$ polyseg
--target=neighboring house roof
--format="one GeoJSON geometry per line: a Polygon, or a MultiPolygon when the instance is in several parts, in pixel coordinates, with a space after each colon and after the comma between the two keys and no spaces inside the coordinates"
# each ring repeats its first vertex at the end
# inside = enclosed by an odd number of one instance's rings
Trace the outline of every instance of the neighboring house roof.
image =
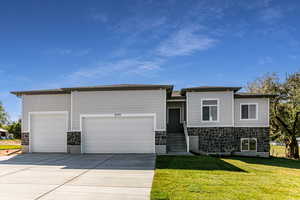
{"type": "Polygon", "coordinates": [[[8,131],[4,129],[0,128],[0,132],[6,132],[7,134],[8,131]]]}
{"type": "Polygon", "coordinates": [[[170,98],[168,98],[168,99],[169,102],[173,101],[178,102],[176,101],[180,102],[185,101],[185,96],[182,96],[180,91],[172,91],[172,94],[170,98]]]}
{"type": "Polygon", "coordinates": [[[277,96],[278,95],[272,94],[260,94],[254,93],[238,92],[240,93],[235,93],[234,96],[236,98],[273,98],[277,96]]]}
{"type": "Polygon", "coordinates": [[[54,89],[40,90],[20,91],[14,91],[10,93],[17,95],[18,96],[24,95],[45,94],[56,94],[69,93],[72,91],[102,91],[123,90],[143,90],[162,89],[166,89],[170,96],[173,88],[173,85],[162,85],[142,84],[119,84],[117,85],[108,85],[96,86],[78,87],[62,88],[54,89]]]}
{"type": "Polygon", "coordinates": [[[235,92],[241,89],[241,87],[232,87],[216,86],[201,86],[199,87],[183,88],[181,91],[181,95],[185,95],[187,91],[188,92],[203,92],[220,91],[233,91],[235,92]]]}
{"type": "Polygon", "coordinates": [[[186,97],[182,96],[180,91],[173,91],[171,97],[172,98],[177,99],[181,99],[186,97]]]}

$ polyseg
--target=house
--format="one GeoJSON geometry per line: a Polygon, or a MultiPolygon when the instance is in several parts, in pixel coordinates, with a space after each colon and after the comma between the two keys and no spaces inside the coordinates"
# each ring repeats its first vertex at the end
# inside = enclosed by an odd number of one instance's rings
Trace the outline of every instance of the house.
{"type": "Polygon", "coordinates": [[[0,128],[0,139],[7,139],[9,136],[9,134],[7,130],[0,128]]]}
{"type": "Polygon", "coordinates": [[[50,90],[17,91],[11,92],[22,99],[22,142],[25,152],[57,152],[80,153],[154,153],[163,154],[167,152],[179,151],[181,152],[192,151],[204,154],[230,154],[252,156],[269,156],[269,100],[274,95],[260,94],[239,93],[240,87],[201,87],[185,88],[178,91],[173,91],[173,85],[154,85],[123,84],[105,86],[62,88],[50,90]]]}

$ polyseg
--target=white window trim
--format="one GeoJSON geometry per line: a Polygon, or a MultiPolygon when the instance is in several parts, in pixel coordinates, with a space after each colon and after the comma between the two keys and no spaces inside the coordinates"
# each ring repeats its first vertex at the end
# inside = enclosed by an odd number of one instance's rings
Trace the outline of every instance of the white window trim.
{"type": "Polygon", "coordinates": [[[240,151],[243,152],[257,152],[257,138],[241,138],[240,141],[240,151]],[[256,150],[250,150],[250,139],[254,139],[256,142],[256,150]],[[243,150],[242,147],[242,141],[244,140],[248,140],[248,150],[243,150]]]}
{"type": "Polygon", "coordinates": [[[251,121],[258,120],[258,103],[240,103],[240,120],[243,121],[251,121]],[[244,105],[249,105],[247,106],[251,105],[255,105],[256,107],[256,114],[255,117],[257,118],[251,119],[242,119],[242,106],[244,105]]]}
{"type": "Polygon", "coordinates": [[[204,98],[206,99],[201,99],[201,122],[204,123],[218,123],[219,121],[219,109],[220,111],[219,104],[219,99],[217,98],[208,98],[210,99],[204,98]],[[217,102],[217,120],[203,120],[203,101],[207,101],[205,100],[216,100],[217,102]]]}
{"type": "Polygon", "coordinates": [[[167,110],[167,124],[169,124],[169,110],[172,109],[179,109],[180,111],[180,123],[182,124],[183,123],[182,114],[183,114],[182,111],[182,107],[178,106],[174,107],[168,107],[167,110]]]}

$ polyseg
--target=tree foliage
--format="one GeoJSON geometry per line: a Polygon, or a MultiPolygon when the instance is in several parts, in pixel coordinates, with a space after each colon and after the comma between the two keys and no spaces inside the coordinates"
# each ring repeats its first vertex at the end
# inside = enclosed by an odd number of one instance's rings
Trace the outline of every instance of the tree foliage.
{"type": "Polygon", "coordinates": [[[270,116],[271,138],[274,140],[278,140],[284,143],[286,146],[287,157],[299,159],[299,149],[296,138],[300,136],[300,119],[299,121],[300,113],[300,72],[295,73],[287,75],[284,81],[280,81],[278,75],[274,73],[272,74],[268,74],[262,77],[257,79],[253,82],[248,84],[247,89],[249,92],[267,94],[276,94],[277,96],[271,101],[270,108],[270,116]]]}
{"type": "Polygon", "coordinates": [[[9,122],[9,118],[7,112],[5,110],[3,105],[1,101],[0,102],[0,127],[8,123],[9,122]]]}
{"type": "Polygon", "coordinates": [[[21,137],[21,120],[17,120],[19,121],[16,121],[12,123],[7,126],[7,129],[9,133],[13,133],[14,137],[20,139],[21,137]]]}

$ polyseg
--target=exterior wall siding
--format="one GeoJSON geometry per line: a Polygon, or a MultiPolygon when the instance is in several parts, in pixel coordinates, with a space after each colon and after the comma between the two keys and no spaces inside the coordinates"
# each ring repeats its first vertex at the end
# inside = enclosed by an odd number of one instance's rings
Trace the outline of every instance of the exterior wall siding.
{"type": "MultiPolygon", "coordinates": [[[[28,113],[31,112],[39,112],[60,111],[68,111],[69,115],[70,115],[71,105],[71,101],[70,94],[50,94],[48,95],[23,95],[22,98],[22,131],[25,132],[29,132],[28,128],[28,113]]],[[[70,127],[70,120],[69,121],[69,126],[67,127],[70,127]]],[[[70,116],[68,118],[70,119],[70,116]]]]}
{"type": "Polygon", "coordinates": [[[234,120],[235,118],[234,126],[237,127],[268,127],[269,125],[269,99],[267,98],[235,98],[234,101],[234,120]],[[240,115],[241,110],[240,107],[242,103],[257,103],[258,107],[258,109],[257,107],[258,113],[257,120],[241,120],[241,113],[240,115]]]}
{"type": "Polygon", "coordinates": [[[240,146],[241,144],[241,138],[257,138],[257,152],[269,152],[269,127],[200,127],[198,128],[188,128],[188,133],[191,139],[191,135],[193,137],[197,136],[199,146],[198,147],[198,151],[201,153],[225,153],[231,154],[235,152],[241,152],[240,146]]]}
{"type": "Polygon", "coordinates": [[[166,130],[166,90],[131,90],[129,91],[113,91],[79,92],[72,92],[72,131],[80,130],[80,114],[101,114],[124,113],[133,114],[152,113],[156,113],[156,130],[166,130]]]}
{"type": "Polygon", "coordinates": [[[187,126],[190,127],[212,127],[221,126],[219,127],[228,126],[233,126],[233,93],[234,92],[231,91],[227,92],[188,92],[186,93],[187,99],[187,126]],[[202,99],[219,99],[219,111],[218,122],[202,122],[202,114],[201,105],[202,99]]]}

